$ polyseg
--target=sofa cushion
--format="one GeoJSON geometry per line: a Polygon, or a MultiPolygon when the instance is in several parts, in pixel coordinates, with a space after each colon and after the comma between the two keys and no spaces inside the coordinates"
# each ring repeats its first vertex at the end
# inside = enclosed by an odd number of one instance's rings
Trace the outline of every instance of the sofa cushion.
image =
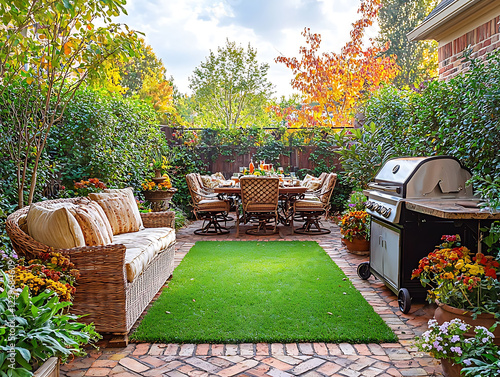
{"type": "Polygon", "coordinates": [[[131,208],[136,222],[138,224],[139,228],[143,228],[143,224],[141,216],[139,210],[136,199],[135,200],[134,192],[132,187],[126,187],[128,188],[120,189],[105,189],[104,192],[106,193],[110,193],[121,194],[125,196],[131,208]]]}
{"type": "Polygon", "coordinates": [[[114,237],[113,244],[121,244],[126,247],[125,262],[127,277],[127,281],[131,282],[144,271],[152,260],[161,252],[175,241],[175,230],[171,228],[163,227],[159,228],[144,228],[137,232],[120,234],[114,237]]]}
{"type": "MultiPolygon", "coordinates": [[[[113,235],[109,233],[107,229],[100,213],[90,206],[84,205],[79,205],[68,209],[76,219],[81,229],[87,246],[99,246],[111,244],[113,235]]],[[[105,220],[107,223],[107,219],[103,212],[105,220]]]]}
{"type": "Polygon", "coordinates": [[[110,242],[112,242],[113,236],[113,231],[110,223],[104,211],[100,205],[95,201],[91,200],[87,200],[87,203],[84,204],[89,207],[95,211],[99,216],[103,223],[108,236],[110,238],[110,242]]]}
{"type": "Polygon", "coordinates": [[[143,225],[137,206],[134,199],[133,205],[128,192],[108,192],[106,193],[90,193],[89,198],[96,201],[102,208],[108,219],[112,229],[113,235],[138,231],[143,225]]]}
{"type": "Polygon", "coordinates": [[[39,242],[57,249],[66,249],[85,246],[85,240],[81,229],[76,219],[68,209],[75,206],[71,204],[57,206],[54,208],[46,208],[35,204],[31,204],[26,220],[27,222],[28,233],[31,237],[39,242]]]}

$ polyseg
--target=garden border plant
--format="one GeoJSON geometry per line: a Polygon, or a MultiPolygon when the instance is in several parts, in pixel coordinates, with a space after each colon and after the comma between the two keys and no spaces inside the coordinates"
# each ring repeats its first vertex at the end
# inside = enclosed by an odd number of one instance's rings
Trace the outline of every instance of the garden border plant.
{"type": "Polygon", "coordinates": [[[451,155],[456,157],[473,172],[473,177],[470,181],[489,207],[494,210],[500,206],[500,136],[500,50],[496,50],[487,56],[486,60],[471,59],[467,52],[464,57],[464,62],[469,64],[469,71],[446,81],[432,81],[413,89],[399,90],[392,86],[385,86],[367,100],[363,110],[366,119],[365,128],[349,135],[346,133],[338,142],[343,167],[347,171],[353,172],[354,167],[358,172],[352,179],[363,186],[372,179],[377,167],[389,157],[404,156],[451,155]]]}

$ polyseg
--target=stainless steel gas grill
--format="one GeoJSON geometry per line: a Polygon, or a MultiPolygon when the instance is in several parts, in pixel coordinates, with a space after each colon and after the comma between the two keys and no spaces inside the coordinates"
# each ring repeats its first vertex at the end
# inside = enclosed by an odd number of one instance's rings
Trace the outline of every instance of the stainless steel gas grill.
{"type": "Polygon", "coordinates": [[[366,206],[368,212],[371,216],[370,262],[361,263],[358,267],[358,275],[363,279],[368,279],[372,274],[383,281],[398,297],[399,306],[402,312],[407,313],[411,306],[411,299],[425,299],[426,291],[421,285],[419,280],[411,280],[412,270],[418,266],[418,261],[433,250],[443,234],[460,234],[465,245],[474,250],[481,247],[479,240],[479,227],[500,218],[500,214],[491,214],[478,208],[479,200],[473,196],[472,188],[466,184],[471,175],[456,158],[448,156],[435,156],[433,157],[415,157],[395,158],[386,162],[376,176],[374,180],[364,192],[368,199],[366,206]]]}

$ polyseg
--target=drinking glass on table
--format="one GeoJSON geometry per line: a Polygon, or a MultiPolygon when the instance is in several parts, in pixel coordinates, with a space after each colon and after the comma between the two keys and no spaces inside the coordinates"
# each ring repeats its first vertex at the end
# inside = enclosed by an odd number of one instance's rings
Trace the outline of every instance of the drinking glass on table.
{"type": "Polygon", "coordinates": [[[278,167],[278,174],[284,174],[284,168],[282,167],[278,167]]]}

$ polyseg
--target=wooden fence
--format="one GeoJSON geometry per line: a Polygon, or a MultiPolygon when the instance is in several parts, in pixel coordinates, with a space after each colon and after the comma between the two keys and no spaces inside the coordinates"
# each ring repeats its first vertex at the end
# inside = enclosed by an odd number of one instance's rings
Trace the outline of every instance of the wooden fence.
{"type": "MultiPolygon", "coordinates": [[[[207,164],[209,172],[222,172],[227,179],[234,173],[239,171],[239,167],[248,167],[253,156],[255,156],[257,149],[256,147],[250,148],[248,153],[244,154],[239,154],[236,147],[233,152],[226,155],[222,155],[217,152],[217,148],[205,147],[207,148],[200,148],[200,158],[207,164]]],[[[284,154],[279,155],[279,166],[288,167],[290,171],[297,171],[301,169],[308,169],[313,170],[317,165],[309,156],[316,150],[316,146],[288,146],[284,154]]],[[[172,128],[164,127],[162,129],[166,136],[167,140],[172,140],[172,128]]],[[[338,158],[326,165],[340,171],[340,164],[338,158]]],[[[254,164],[259,162],[254,160],[254,164]]]]}

